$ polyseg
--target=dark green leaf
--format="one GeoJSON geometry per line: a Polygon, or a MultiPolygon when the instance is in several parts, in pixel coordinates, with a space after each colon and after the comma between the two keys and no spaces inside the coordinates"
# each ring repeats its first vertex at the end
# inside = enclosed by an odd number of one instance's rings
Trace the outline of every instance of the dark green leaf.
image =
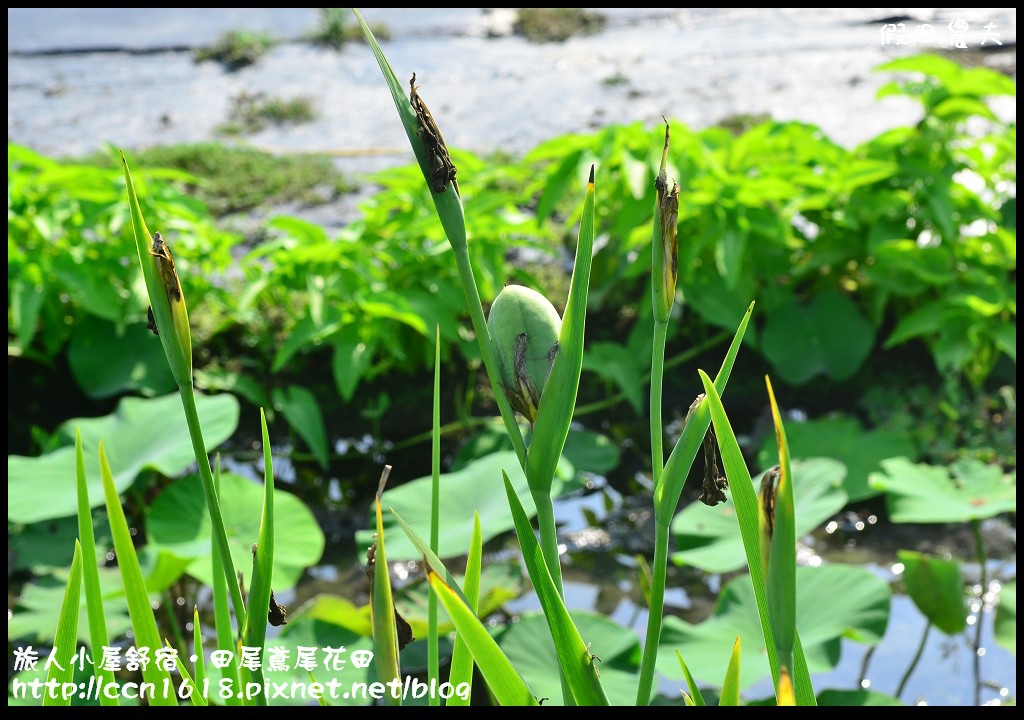
{"type": "Polygon", "coordinates": [[[967,611],[964,599],[964,587],[958,562],[931,557],[921,553],[901,550],[898,554],[899,560],[904,566],[903,578],[909,595],[917,607],[931,623],[948,635],[953,635],[962,631],[966,626],[967,611]]]}

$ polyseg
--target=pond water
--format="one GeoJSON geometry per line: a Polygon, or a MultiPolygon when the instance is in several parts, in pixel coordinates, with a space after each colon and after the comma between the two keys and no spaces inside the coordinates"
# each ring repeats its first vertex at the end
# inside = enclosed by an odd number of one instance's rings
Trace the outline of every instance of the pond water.
{"type": "MultiPolygon", "coordinates": [[[[871,71],[878,63],[922,49],[948,45],[947,23],[959,19],[970,23],[969,46],[979,48],[985,24],[993,24],[1002,43],[1015,43],[1016,9],[915,9],[906,23],[913,29],[929,22],[940,31],[928,46],[885,44],[880,33],[886,18],[903,13],[892,9],[718,9],[612,8],[605,32],[556,44],[534,44],[508,34],[508,15],[479,9],[370,9],[364,11],[367,21],[387,23],[393,37],[383,47],[400,78],[415,72],[435,115],[442,115],[449,144],[482,153],[498,150],[519,154],[556,135],[590,130],[612,122],[654,124],[663,113],[699,129],[737,113],[766,113],[777,119],[815,123],[837,142],[852,146],[890,127],[916,122],[918,108],[907,99],[876,100],[876,92],[888,78],[871,71]]],[[[314,9],[138,8],[8,9],[8,139],[53,156],[84,154],[110,143],[128,150],[160,144],[208,140],[226,119],[231,98],[242,92],[314,97],[319,118],[303,126],[267,129],[249,138],[254,145],[276,152],[331,152],[343,170],[359,174],[410,162],[412,157],[371,52],[355,42],[339,53],[314,48],[300,39],[318,20],[314,9]],[[286,40],[255,66],[228,74],[217,63],[194,64],[189,50],[212,42],[221,32],[240,28],[271,31],[286,40]]],[[[611,555],[601,567],[607,575],[586,571],[570,556],[566,572],[566,597],[569,607],[598,610],[642,633],[645,618],[628,555],[611,555]]],[[[935,704],[971,705],[973,650],[963,635],[950,639],[934,631],[903,697],[935,704]]],[[[923,618],[906,596],[894,595],[887,634],[871,658],[867,675],[872,688],[891,693],[909,663],[922,633],[923,618]]],[[[984,613],[982,678],[1016,696],[1016,658],[991,641],[992,612],[984,613]]],[[[845,640],[839,665],[827,675],[815,678],[816,686],[852,689],[861,675],[865,646],[845,640]]],[[[559,502],[558,515],[565,534],[591,527],[583,509],[603,518],[605,495],[596,493],[559,502]]],[[[679,613],[708,611],[718,580],[711,578],[707,598],[694,597],[680,587],[670,588],[668,600],[679,613]]],[[[306,595],[313,588],[343,593],[337,568],[326,565],[312,573],[317,582],[278,597],[284,603],[306,595]]],[[[862,542],[867,551],[859,560],[889,582],[895,580],[889,553],[862,542]]],[[[302,210],[309,219],[331,227],[347,223],[349,206],[302,210]]],[[[818,536],[806,559],[849,551],[847,542],[818,536]]],[[[1015,557],[991,561],[990,574],[1007,579],[1015,576],[1015,557]]],[[[530,592],[508,606],[518,613],[538,606],[530,592]]],[[[1015,118],[1013,98],[997,104],[996,111],[1015,118]]],[[[766,697],[770,687],[761,683],[748,696],[766,697]]],[[[998,690],[984,690],[982,701],[998,698],[998,690]]],[[[662,691],[674,697],[676,685],[662,684],[662,691]]],[[[977,566],[967,565],[964,572],[977,577],[977,566]]]]}

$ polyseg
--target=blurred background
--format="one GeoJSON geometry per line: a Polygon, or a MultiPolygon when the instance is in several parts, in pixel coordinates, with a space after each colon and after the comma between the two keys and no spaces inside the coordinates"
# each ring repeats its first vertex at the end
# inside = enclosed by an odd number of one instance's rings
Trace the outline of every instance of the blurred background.
{"type": "MultiPolygon", "coordinates": [[[[531,285],[564,307],[587,169],[596,163],[599,230],[590,299],[583,381],[556,506],[564,539],[567,605],[643,635],[646,611],[639,574],[653,539],[647,401],[650,348],[650,239],[655,177],[667,118],[672,127],[671,175],[681,184],[679,286],[669,343],[665,395],[666,446],[671,448],[700,385],[695,369],[716,370],[746,306],[758,303],[725,403],[755,476],[775,463],[764,376],[771,376],[808,492],[799,502],[802,568],[842,567],[866,573],[835,581],[871,591],[815,626],[814,686],[839,704],[866,690],[911,703],[974,705],[1015,700],[1015,139],[1015,8],[739,9],[608,8],[536,14],[513,8],[367,9],[363,11],[400,80],[412,76],[453,152],[484,304],[508,281],[531,285]],[[907,588],[903,570],[922,555],[949,563],[959,579],[955,609],[940,618],[907,588]]],[[[382,464],[391,463],[396,505],[420,506],[430,465],[429,433],[435,326],[443,338],[443,473],[461,502],[447,510],[451,525],[463,528],[477,508],[487,517],[492,621],[508,655],[529,661],[522,637],[539,607],[518,564],[501,493],[476,487],[504,445],[450,253],[378,67],[348,8],[8,9],[9,261],[9,646],[50,643],[76,528],[65,474],[76,427],[87,421],[106,440],[168,627],[186,628],[209,574],[208,535],[188,497],[197,487],[186,438],[160,431],[178,399],[158,345],[149,334],[117,150],[127,153],[150,225],[173,246],[193,326],[196,384],[208,397],[208,444],[237,478],[239,549],[259,510],[259,407],[269,412],[278,486],[295,498],[276,597],[296,612],[290,633],[329,596],[364,609],[368,509],[382,464]]],[[[691,644],[700,683],[719,684],[725,664],[716,655],[729,615],[720,602],[743,564],[729,538],[696,498],[703,468],[697,460],[676,519],[668,613],[691,644]]],[[[414,617],[424,594],[413,550],[389,552],[414,617]]],[[[746,700],[770,696],[771,681],[754,660],[743,674],[746,700]]],[[[680,680],[673,656],[659,686],[667,701],[677,699],[680,680]]],[[[637,661],[626,649],[601,675],[631,677],[637,661]]],[[[417,642],[402,665],[417,664],[417,642]]]]}

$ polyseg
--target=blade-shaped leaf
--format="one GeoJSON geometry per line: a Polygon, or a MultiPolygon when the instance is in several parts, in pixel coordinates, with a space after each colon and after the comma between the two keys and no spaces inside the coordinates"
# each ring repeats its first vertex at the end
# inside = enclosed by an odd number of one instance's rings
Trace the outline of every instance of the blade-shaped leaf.
{"type": "Polygon", "coordinates": [[[685,663],[680,652],[676,649],[676,655],[685,678],[689,692],[689,696],[692,700],[692,704],[696,706],[706,706],[698,686],[685,663]]]}
{"type": "MultiPolygon", "coordinates": [[[[65,591],[55,637],[52,661],[47,676],[47,683],[54,683],[54,687],[61,687],[72,680],[75,668],[74,657],[77,651],[77,639],[79,612],[79,599],[82,581],[82,556],[81,547],[76,539],[74,554],[68,581],[65,591]]],[[[43,706],[71,706],[71,698],[48,690],[43,697],[43,706]]]]}
{"type": "MultiPolygon", "coordinates": [[[[792,657],[795,638],[796,596],[796,518],[793,475],[785,429],[770,380],[766,379],[767,387],[777,441],[779,464],[779,478],[773,503],[771,524],[770,553],[766,577],[768,608],[780,664],[784,668],[792,691],[789,669],[793,667],[792,657]]],[[[778,699],[781,705],[783,701],[780,684],[778,699]]]]}
{"type": "MultiPolygon", "coordinates": [[[[374,649],[374,662],[378,681],[385,684],[396,680],[401,683],[399,663],[399,652],[394,603],[391,589],[389,568],[386,555],[384,542],[385,538],[380,496],[391,468],[386,466],[382,476],[375,503],[377,535],[374,556],[376,567],[372,580],[372,618],[374,649]]],[[[388,705],[402,705],[401,697],[392,692],[387,692],[386,697],[388,705]]]]}
{"type": "MultiPolygon", "coordinates": [[[[96,563],[96,548],[88,492],[83,450],[80,432],[76,432],[76,470],[78,513],[78,528],[83,558],[83,574],[88,616],[90,642],[93,652],[108,645],[108,633],[100,586],[98,567],[96,563]]],[[[101,663],[94,663],[94,671],[98,680],[111,686],[115,681],[113,672],[101,663]]],[[[118,705],[116,697],[110,698],[103,693],[98,693],[101,706],[111,706],[118,705]]]]}
{"type": "Polygon", "coordinates": [[[741,644],[741,639],[737,635],[730,656],[722,686],[719,702],[719,706],[739,706],[740,702],[739,694],[740,688],[741,644]]]}
{"type": "MultiPolygon", "coordinates": [[[[674,516],[685,482],[697,453],[711,423],[711,416],[706,399],[697,405],[685,426],[666,463],[662,476],[662,481],[655,489],[655,508],[656,522],[668,526],[674,516]]],[[[715,386],[721,395],[724,392],[750,319],[754,304],[751,302],[737,329],[715,381],[715,386]]]]}
{"type": "MultiPolygon", "coordinates": [[[[100,471],[107,511],[137,647],[146,647],[153,653],[162,645],[155,618],[127,522],[114,482],[102,441],[99,443],[100,471]]],[[[160,688],[173,686],[169,673],[157,663],[152,662],[143,666],[142,673],[145,680],[160,688]]],[[[149,702],[154,705],[177,705],[174,694],[155,693],[149,702]]]]}
{"type": "Polygon", "coordinates": [[[529,520],[507,476],[503,473],[506,493],[512,512],[524,559],[540,603],[546,617],[562,670],[578,705],[607,705],[608,701],[603,689],[591,655],[570,616],[548,570],[544,557],[529,520]]]}
{"type": "Polygon", "coordinates": [[[432,570],[428,574],[429,582],[456,626],[459,637],[463,638],[494,697],[500,705],[517,706],[538,705],[537,699],[471,609],[466,604],[461,594],[445,583],[437,573],[432,570]]]}
{"type": "MultiPolygon", "coordinates": [[[[464,582],[464,591],[469,609],[478,613],[482,554],[482,538],[479,515],[475,515],[473,535],[467,560],[464,582]]],[[[456,688],[462,683],[466,683],[471,687],[473,668],[473,658],[465,641],[457,634],[452,655],[449,682],[456,688]]],[[[447,701],[446,705],[468,706],[472,697],[467,693],[465,698],[457,694],[453,696],[447,701]]]]}

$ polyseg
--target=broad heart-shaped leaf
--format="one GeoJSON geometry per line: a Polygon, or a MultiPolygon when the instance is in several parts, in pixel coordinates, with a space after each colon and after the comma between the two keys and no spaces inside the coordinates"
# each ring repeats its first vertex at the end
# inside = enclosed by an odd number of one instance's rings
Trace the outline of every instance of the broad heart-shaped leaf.
{"type": "MultiPolygon", "coordinates": [[[[8,620],[8,639],[12,642],[20,640],[36,643],[52,643],[65,586],[67,569],[54,575],[34,580],[25,585],[8,620]]],[[[104,613],[110,637],[116,637],[128,631],[131,627],[120,574],[115,571],[100,570],[101,592],[104,599],[104,613]]],[[[79,602],[81,622],[78,631],[79,641],[87,647],[90,641],[86,618],[86,600],[83,595],[79,602]]]]}
{"type": "MultiPolygon", "coordinates": [[[[571,487],[582,486],[587,480],[582,473],[604,474],[616,468],[620,464],[621,453],[616,444],[606,436],[590,430],[570,429],[562,453],[563,457],[571,463],[576,472],[575,477],[566,483],[563,492],[569,492],[571,487]]],[[[461,469],[474,460],[495,452],[514,449],[503,426],[499,420],[465,442],[456,454],[451,466],[452,471],[461,469]]],[[[528,430],[523,436],[529,444],[530,434],[528,430]]]]}
{"type": "Polygon", "coordinates": [[[995,624],[995,638],[997,642],[1015,655],[1016,651],[1016,580],[1003,584],[999,596],[999,604],[996,609],[995,624]]]}
{"type": "MultiPolygon", "coordinates": [[[[98,418],[80,418],[68,420],[59,427],[58,435],[67,445],[40,457],[8,456],[8,521],[18,523],[29,523],[72,515],[77,513],[74,437],[76,428],[81,430],[90,502],[95,507],[104,504],[98,457],[99,440],[103,439],[118,493],[130,487],[142,469],[151,468],[167,476],[175,476],[196,462],[180,398],[176,393],[155,399],[123,398],[113,414],[98,418]]],[[[238,425],[239,409],[237,400],[230,394],[212,396],[196,395],[196,403],[207,449],[211,451],[232,435],[238,425]]]]}
{"type": "MultiPolygon", "coordinates": [[[[440,475],[440,537],[437,555],[441,558],[461,556],[468,551],[472,531],[474,511],[479,511],[484,542],[515,527],[502,486],[502,469],[507,473],[528,515],[532,516],[535,512],[528,484],[514,452],[499,452],[477,460],[460,470],[440,475]]],[[[388,508],[392,508],[422,537],[429,537],[430,517],[431,477],[425,476],[402,484],[383,493],[381,501],[386,511],[384,518],[388,557],[391,561],[421,559],[420,553],[402,531],[388,508]]],[[[564,480],[573,476],[572,466],[564,458],[560,461],[551,493],[557,495],[564,480]]],[[[366,547],[372,540],[373,530],[364,530],[357,533],[358,547],[366,547]]]]}
{"type": "MultiPolygon", "coordinates": [[[[890,607],[890,589],[885,581],[865,568],[843,565],[827,565],[819,567],[798,567],[797,572],[797,627],[811,673],[833,668],[839,660],[840,639],[845,638],[869,644],[877,643],[885,633],[890,607]]],[[[658,654],[658,670],[673,680],[682,680],[682,674],[675,653],[676,648],[686,653],[688,666],[698,682],[716,687],[720,685],[736,636],[742,637],[741,689],[771,675],[750,578],[744,574],[730,581],[721,592],[713,616],[696,626],[674,616],[666,619],[658,654]]]]}
{"type": "Polygon", "coordinates": [[[88,314],[77,324],[68,348],[68,363],[75,380],[88,396],[94,398],[105,398],[129,391],[137,391],[149,396],[167,393],[176,388],[160,342],[140,323],[124,326],[119,330],[117,325],[88,314]]]}
{"type": "MultiPolygon", "coordinates": [[[[146,525],[151,543],[184,558],[194,558],[187,573],[208,585],[212,584],[210,522],[201,485],[198,476],[189,476],[176,481],[160,494],[151,505],[147,517],[146,525]]],[[[272,587],[277,591],[294,586],[304,569],[320,560],[325,544],[323,533],[311,512],[296,496],[286,492],[277,492],[275,496],[275,545],[272,587]]],[[[238,475],[224,473],[221,477],[220,495],[222,512],[232,556],[236,567],[245,570],[246,588],[251,577],[252,546],[258,538],[263,498],[263,486],[238,475]]]]}
{"type": "Polygon", "coordinates": [[[902,550],[897,554],[904,567],[903,577],[907,592],[917,607],[932,624],[948,635],[953,635],[962,631],[966,625],[967,610],[965,605],[964,586],[961,576],[959,562],[932,557],[916,552],[902,550]]]}
{"type": "Polygon", "coordinates": [[[277,388],[273,392],[274,405],[279,408],[289,423],[306,443],[321,467],[326,470],[328,465],[328,440],[322,414],[314,394],[309,390],[300,386],[292,385],[283,390],[277,388]]]}
{"type": "MultiPolygon", "coordinates": [[[[636,698],[636,688],[641,650],[636,633],[599,614],[582,611],[570,611],[571,616],[582,637],[590,644],[590,652],[601,659],[595,661],[600,672],[600,680],[611,706],[634,705],[636,698]]],[[[498,644],[538,698],[546,698],[544,706],[561,704],[562,693],[559,676],[558,662],[547,624],[541,611],[531,611],[521,614],[516,622],[500,626],[494,632],[498,644]]]]}
{"type": "MultiPolygon", "coordinates": [[[[882,460],[896,456],[914,457],[916,452],[914,445],[906,438],[897,434],[880,430],[865,431],[854,417],[837,416],[802,422],[787,420],[785,427],[791,455],[795,459],[818,457],[835,458],[846,465],[846,475],[842,485],[851,502],[877,495],[879,491],[870,487],[868,483],[869,474],[880,469],[882,460]]],[[[778,462],[778,452],[774,435],[766,437],[757,457],[758,467],[769,467],[778,462]]]]}
{"type": "Polygon", "coordinates": [[[868,356],[875,339],[874,330],[851,299],[837,292],[827,291],[817,295],[807,304],[790,303],[776,307],[768,315],[762,337],[762,349],[781,379],[792,384],[802,384],[820,373],[839,380],[852,376],[868,356]]]}
{"type": "MultiPolygon", "coordinates": [[[[30,570],[38,577],[54,569],[68,567],[71,563],[75,538],[79,531],[77,518],[67,517],[20,527],[8,527],[9,569],[30,570]]],[[[105,514],[98,511],[92,513],[97,550],[93,562],[102,565],[108,548],[112,546],[111,535],[105,514]]]]}
{"type": "MultiPolygon", "coordinates": [[[[692,503],[679,513],[671,523],[677,550],[671,557],[674,562],[693,566],[709,572],[720,573],[729,572],[746,566],[746,556],[737,524],[735,506],[730,492],[726,501],[712,508],[700,503],[692,503]]],[[[793,464],[797,524],[796,529],[798,537],[811,531],[843,508],[848,499],[841,485],[845,470],[841,462],[826,458],[815,458],[793,464]]],[[[760,489],[760,474],[754,481],[755,489],[760,489]]]]}
{"type": "Polygon", "coordinates": [[[871,473],[869,482],[873,488],[886,492],[886,504],[893,522],[920,523],[963,522],[991,517],[1006,512],[1016,512],[1016,473],[1004,474],[999,467],[985,464],[972,458],[959,461],[948,468],[913,463],[905,458],[892,458],[882,462],[884,473],[871,473]]]}

